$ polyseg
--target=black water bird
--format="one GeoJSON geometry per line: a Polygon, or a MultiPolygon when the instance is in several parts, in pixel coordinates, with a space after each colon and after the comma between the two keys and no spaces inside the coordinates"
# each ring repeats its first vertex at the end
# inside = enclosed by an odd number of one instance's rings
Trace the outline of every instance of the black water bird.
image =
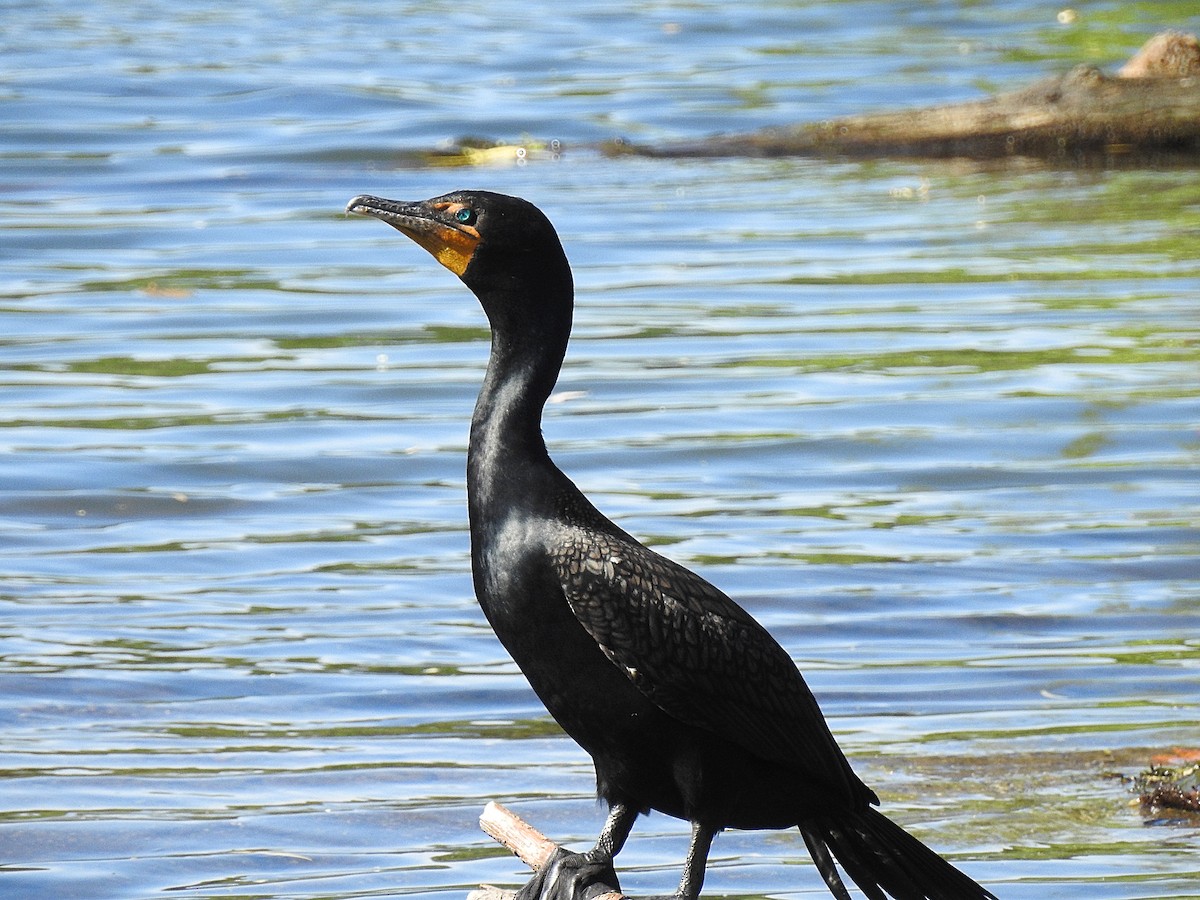
{"type": "Polygon", "coordinates": [[[400,202],[369,196],[353,198],[346,212],[378,218],[407,235],[455,273],[478,298],[491,324],[491,352],[470,428],[467,477],[473,577],[477,597],[494,630],[555,720],[594,759],[598,795],[609,804],[609,816],[594,848],[585,853],[563,854],[522,889],[521,898],[559,900],[584,896],[589,885],[616,884],[612,866],[638,815],[655,810],[692,822],[692,839],[677,896],[693,900],[700,891],[711,841],[723,828],[756,829],[798,827],[822,877],[835,897],[850,900],[833,858],[870,900],[967,900],[995,897],[873,808],[878,798],[851,770],[808,687],[790,657],[760,624],[726,595],[693,572],[647,548],[600,513],[550,459],[541,432],[541,413],[560,371],[571,328],[574,290],[571,271],[557,234],[543,213],[525,200],[488,192],[464,190],[421,202],[400,202]]]}

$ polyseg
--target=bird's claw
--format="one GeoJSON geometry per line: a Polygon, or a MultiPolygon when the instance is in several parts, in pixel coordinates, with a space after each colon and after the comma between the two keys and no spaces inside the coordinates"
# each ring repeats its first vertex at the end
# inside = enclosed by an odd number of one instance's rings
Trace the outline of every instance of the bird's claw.
{"type": "Polygon", "coordinates": [[[516,900],[593,900],[603,894],[611,892],[619,893],[620,889],[611,857],[593,852],[585,853],[573,853],[559,848],[550,859],[517,893],[516,900]]]}

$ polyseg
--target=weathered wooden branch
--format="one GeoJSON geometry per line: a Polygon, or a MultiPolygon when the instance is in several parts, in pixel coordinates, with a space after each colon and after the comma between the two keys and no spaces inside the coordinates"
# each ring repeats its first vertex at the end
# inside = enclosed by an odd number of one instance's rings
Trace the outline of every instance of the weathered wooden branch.
{"type": "MultiPolygon", "coordinates": [[[[481,829],[512,852],[536,872],[541,870],[562,847],[550,839],[499,803],[492,801],[485,806],[479,820],[481,829]]],[[[486,885],[468,895],[468,900],[513,900],[513,892],[486,885]]],[[[610,891],[597,896],[592,900],[629,900],[618,892],[610,891]]]]}
{"type": "Polygon", "coordinates": [[[606,146],[606,152],[664,157],[738,156],[880,156],[1000,158],[1010,156],[1028,156],[1052,159],[1097,155],[1153,155],[1200,156],[1200,44],[1194,36],[1168,31],[1153,38],[1113,77],[1092,66],[1080,66],[1063,75],[1047,78],[1025,89],[967,103],[848,117],[745,134],[719,135],[699,141],[650,146],[616,143],[606,146]]]}

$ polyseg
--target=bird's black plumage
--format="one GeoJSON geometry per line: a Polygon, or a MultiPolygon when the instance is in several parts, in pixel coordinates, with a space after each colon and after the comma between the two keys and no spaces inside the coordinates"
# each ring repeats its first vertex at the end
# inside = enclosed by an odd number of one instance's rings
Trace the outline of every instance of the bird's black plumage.
{"type": "Polygon", "coordinates": [[[693,842],[678,893],[691,899],[699,892],[711,837],[722,828],[799,828],[823,878],[835,896],[848,899],[833,857],[871,900],[968,900],[993,896],[872,808],[879,801],[851,770],[808,687],[788,655],[760,624],[721,591],[694,573],[647,548],[601,514],[550,460],[541,433],[541,412],[561,368],[571,328],[573,293],[572,273],[554,228],[536,207],[515,197],[466,190],[413,204],[366,196],[352,199],[346,211],[382,219],[415,240],[460,277],[479,299],[490,322],[492,339],[488,367],[472,419],[467,471],[473,576],[478,600],[495,631],[555,720],[594,758],[598,793],[610,806],[610,817],[593,851],[571,856],[527,886],[521,897],[564,900],[611,863],[639,814],[655,810],[693,822],[693,842]]]}

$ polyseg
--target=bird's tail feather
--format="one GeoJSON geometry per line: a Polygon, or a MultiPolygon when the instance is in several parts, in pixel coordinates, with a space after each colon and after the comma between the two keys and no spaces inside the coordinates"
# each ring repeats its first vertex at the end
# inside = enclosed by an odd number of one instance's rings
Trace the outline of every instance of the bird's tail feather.
{"type": "Polygon", "coordinates": [[[831,852],[848,875],[870,900],[988,900],[997,900],[994,894],[982,887],[875,809],[868,808],[851,814],[804,822],[799,827],[816,865],[830,890],[838,900],[849,900],[849,895],[831,859],[831,852]]]}

